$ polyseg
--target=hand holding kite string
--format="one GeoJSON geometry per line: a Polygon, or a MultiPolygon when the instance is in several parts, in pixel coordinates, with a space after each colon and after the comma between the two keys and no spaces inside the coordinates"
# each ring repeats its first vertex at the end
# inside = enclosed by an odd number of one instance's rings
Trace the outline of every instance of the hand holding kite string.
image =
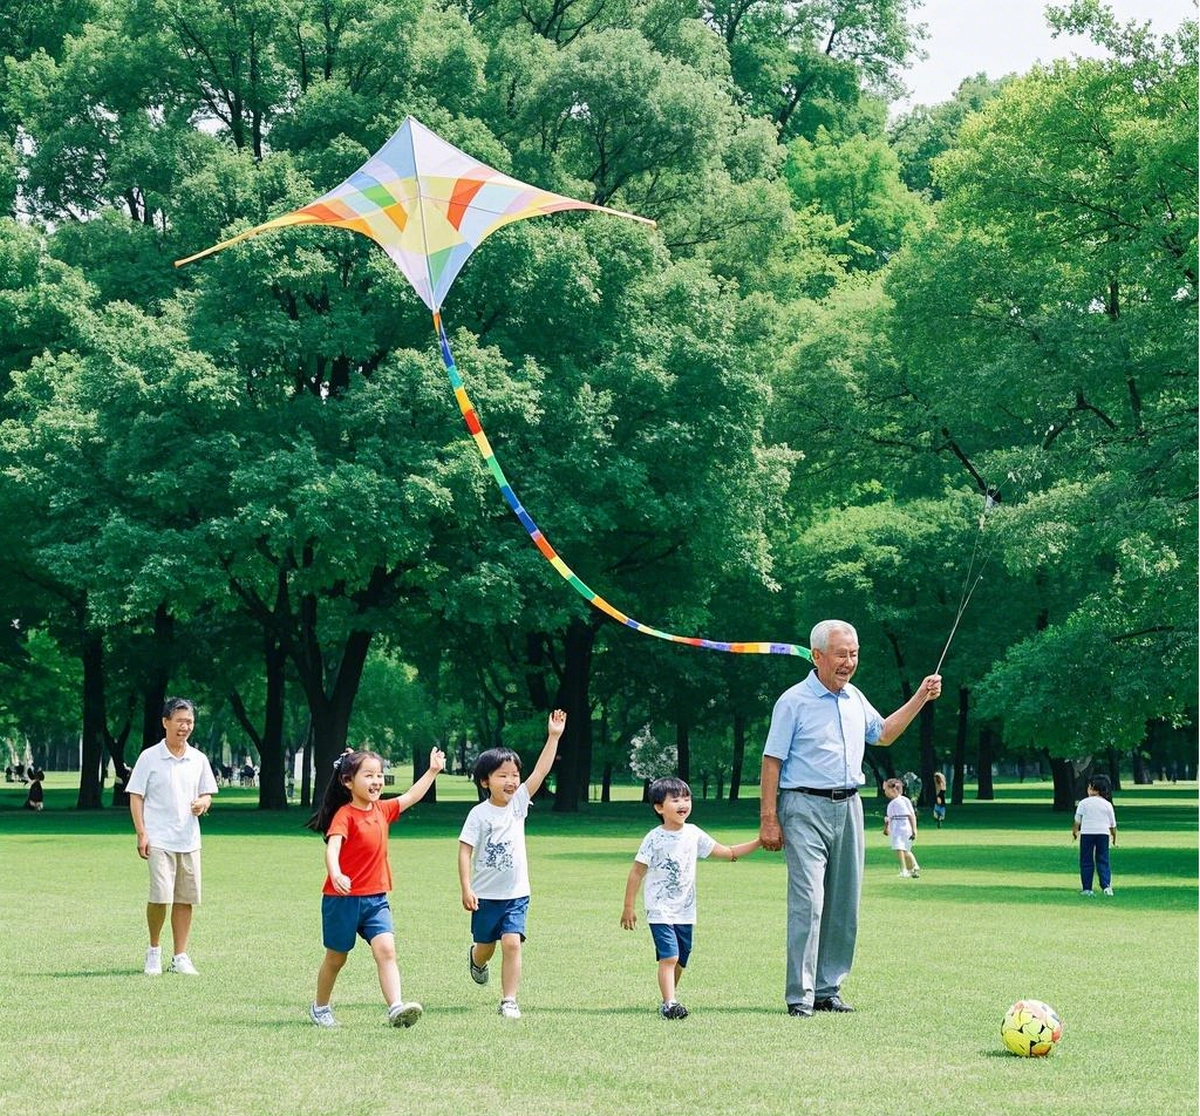
{"type": "Polygon", "coordinates": [[[493,231],[515,221],[568,209],[594,210],[652,225],[648,219],[545,191],[512,178],[480,162],[441,139],[409,115],[383,147],[345,181],[308,205],[249,229],[228,240],[176,262],[178,267],[265,231],[299,225],[328,224],[362,233],[381,245],[432,313],[441,353],[463,419],[504,498],[541,553],[559,573],[587,602],[629,628],[667,641],[724,652],[792,655],[811,659],[808,649],[789,643],[716,641],[668,633],[633,620],[591,590],[561,559],[515,495],[497,461],[457,369],[440,316],[442,301],[472,251],[493,231]]]}

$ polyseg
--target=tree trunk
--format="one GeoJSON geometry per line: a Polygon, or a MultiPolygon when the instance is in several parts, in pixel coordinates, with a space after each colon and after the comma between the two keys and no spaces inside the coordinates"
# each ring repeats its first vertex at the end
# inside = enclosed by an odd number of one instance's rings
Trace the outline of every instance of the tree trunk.
{"type": "Polygon", "coordinates": [[[936,710],[934,703],[927,703],[921,709],[919,722],[920,772],[922,787],[918,802],[913,806],[928,807],[932,805],[935,792],[933,775],[936,767],[936,757],[934,747],[934,722],[936,710]]]}
{"type": "MultiPolygon", "coordinates": [[[[1111,783],[1113,793],[1120,791],[1120,754],[1117,749],[1111,747],[1107,749],[1108,755],[1109,774],[1111,783]]],[[[1140,765],[1145,778],[1145,769],[1141,749],[1135,748],[1133,752],[1135,769],[1134,781],[1137,782],[1136,768],[1140,765]]]]}
{"type": "Polygon", "coordinates": [[[84,628],[81,634],[82,691],[82,749],[79,790],[76,805],[78,809],[94,809],[102,807],[102,770],[105,763],[105,744],[106,726],[103,636],[96,629],[84,628]]]}
{"type": "Polygon", "coordinates": [[[568,626],[564,639],[564,665],[556,705],[567,712],[567,725],[559,748],[555,794],[553,810],[559,813],[575,813],[586,798],[590,772],[590,667],[595,635],[594,629],[582,619],[573,619],[568,626]]]}
{"type": "Polygon", "coordinates": [[[259,809],[285,809],[288,804],[286,782],[286,760],[284,744],[285,684],[286,657],[274,635],[268,635],[264,649],[264,665],[266,686],[263,735],[258,745],[260,763],[259,782],[259,809]]]}
{"type": "Polygon", "coordinates": [[[690,735],[688,722],[681,718],[676,720],[676,740],[677,762],[676,768],[678,777],[686,782],[690,779],[690,735]]]}
{"type": "Polygon", "coordinates": [[[992,774],[993,753],[995,741],[994,731],[989,727],[985,727],[980,730],[978,746],[977,767],[977,801],[994,801],[994,792],[992,774]]]}
{"type": "Polygon", "coordinates": [[[964,797],[963,785],[965,773],[965,756],[969,719],[968,715],[969,705],[969,689],[963,685],[959,691],[959,703],[953,759],[951,805],[962,805],[964,797]]]}
{"type": "Polygon", "coordinates": [[[1052,757],[1047,750],[1044,753],[1051,769],[1054,790],[1053,801],[1053,811],[1058,812],[1074,811],[1078,798],[1076,791],[1076,773],[1074,765],[1071,760],[1052,757]]]}
{"type": "Polygon", "coordinates": [[[345,749],[348,736],[348,726],[372,635],[369,631],[351,631],[347,637],[331,685],[326,681],[323,660],[314,630],[310,628],[305,641],[307,653],[293,657],[308,703],[313,729],[314,797],[318,802],[324,794],[335,758],[345,749]]]}
{"type": "Polygon", "coordinates": [[[730,778],[729,797],[730,802],[739,801],[745,758],[747,718],[745,714],[739,711],[734,713],[733,724],[733,752],[730,778]]]}

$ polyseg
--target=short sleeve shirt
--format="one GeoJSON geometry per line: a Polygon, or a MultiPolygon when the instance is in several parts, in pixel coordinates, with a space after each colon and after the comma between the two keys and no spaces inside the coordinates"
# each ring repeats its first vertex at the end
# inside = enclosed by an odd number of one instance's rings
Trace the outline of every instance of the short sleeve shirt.
{"type": "Polygon", "coordinates": [[[200,822],[191,809],[192,802],[200,795],[217,793],[218,789],[207,757],[189,744],[178,758],[169,750],[165,740],[139,753],[126,785],[126,792],[143,797],[143,821],[150,846],[163,851],[183,853],[198,850],[201,846],[200,822]]]}
{"type": "Polygon", "coordinates": [[[530,887],[525,842],[525,820],[529,811],[531,800],[526,784],[522,782],[506,807],[497,806],[486,800],[475,806],[466,819],[458,840],[472,847],[472,889],[479,898],[501,900],[527,897],[530,893],[530,887]]]}
{"type": "Polygon", "coordinates": [[[1116,828],[1115,812],[1111,803],[1098,794],[1088,796],[1079,802],[1075,815],[1075,820],[1080,823],[1080,833],[1086,835],[1108,835],[1110,828],[1116,828]]]}
{"type": "MultiPolygon", "coordinates": [[[[344,839],[338,857],[341,872],[351,879],[350,895],[361,896],[382,894],[392,890],[392,877],[387,852],[388,828],[401,814],[400,799],[393,798],[372,802],[369,810],[363,810],[350,803],[342,806],[334,815],[326,835],[328,839],[339,835],[344,839]]],[[[337,895],[331,880],[327,875],[323,891],[325,895],[337,895]]]]}
{"type": "Polygon", "coordinates": [[[905,795],[899,795],[895,798],[890,800],[886,809],[886,816],[889,823],[889,830],[892,836],[909,836],[911,828],[911,816],[915,813],[911,801],[905,795]]]}
{"type": "Polygon", "coordinates": [[[849,683],[836,693],[827,689],[813,670],[806,678],[783,693],[774,707],[763,755],[781,760],[780,787],[841,788],[861,786],[866,782],[862,767],[866,744],[876,742],[883,734],[883,719],[858,688],[849,683]]]}
{"type": "Polygon", "coordinates": [[[716,844],[715,840],[699,827],[686,822],[679,830],[670,830],[660,825],[645,836],[634,861],[647,865],[647,872],[644,883],[644,899],[647,923],[695,924],[697,911],[696,892],[696,871],[698,859],[707,858],[716,844]]]}

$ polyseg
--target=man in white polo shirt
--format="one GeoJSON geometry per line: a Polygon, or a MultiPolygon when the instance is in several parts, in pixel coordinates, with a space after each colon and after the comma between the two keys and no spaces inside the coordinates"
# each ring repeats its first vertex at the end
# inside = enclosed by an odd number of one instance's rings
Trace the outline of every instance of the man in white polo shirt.
{"type": "Polygon", "coordinates": [[[144,972],[148,975],[162,974],[160,936],[170,906],[174,954],[169,971],[186,975],[198,975],[186,951],[194,907],[201,902],[200,841],[199,817],[208,812],[217,787],[208,759],[188,743],[196,722],[193,702],[182,698],[168,698],[163,710],[164,740],[140,753],[126,784],[139,855],[149,863],[150,883],[146,915],[149,933],[144,972]]]}

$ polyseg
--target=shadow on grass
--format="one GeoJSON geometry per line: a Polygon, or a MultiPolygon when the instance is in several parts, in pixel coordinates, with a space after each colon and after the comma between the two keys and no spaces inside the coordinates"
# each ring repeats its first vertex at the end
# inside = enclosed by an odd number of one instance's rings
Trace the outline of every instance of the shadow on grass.
{"type": "Polygon", "coordinates": [[[141,970],[133,968],[110,968],[112,969],[67,971],[48,973],[50,977],[56,979],[103,979],[115,977],[126,977],[143,976],[141,970]]]}
{"type": "MultiPolygon", "coordinates": [[[[1071,886],[1031,886],[1019,883],[1008,885],[951,883],[924,888],[919,884],[909,884],[900,893],[888,895],[889,901],[920,903],[925,902],[995,905],[1051,906],[1077,908],[1081,917],[1105,917],[1133,911],[1196,911],[1199,902],[1195,884],[1141,886],[1140,881],[1133,881],[1113,897],[1095,896],[1090,898],[1079,895],[1079,884],[1076,880],[1071,886]]],[[[928,874],[922,872],[923,882],[928,874]]]]}

